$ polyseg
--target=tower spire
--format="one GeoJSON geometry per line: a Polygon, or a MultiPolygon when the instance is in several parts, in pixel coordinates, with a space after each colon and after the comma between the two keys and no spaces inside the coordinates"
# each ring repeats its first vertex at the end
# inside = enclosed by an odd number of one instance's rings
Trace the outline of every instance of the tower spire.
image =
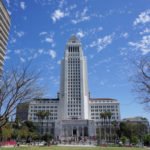
{"type": "Polygon", "coordinates": [[[68,42],[71,43],[80,43],[79,39],[74,35],[72,35],[69,40],[68,42]]]}

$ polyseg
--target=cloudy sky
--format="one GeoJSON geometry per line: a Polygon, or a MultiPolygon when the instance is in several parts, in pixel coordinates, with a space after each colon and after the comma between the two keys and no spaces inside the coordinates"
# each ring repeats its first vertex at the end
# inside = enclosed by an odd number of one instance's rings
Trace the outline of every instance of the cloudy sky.
{"type": "Polygon", "coordinates": [[[46,86],[48,90],[48,97],[56,97],[57,93],[59,90],[60,66],[60,61],[64,54],[65,44],[71,35],[75,34],[81,41],[84,53],[87,57],[88,69],[89,88],[91,93],[91,97],[106,97],[118,99],[120,103],[121,111],[121,118],[132,116],[144,116],[150,119],[150,114],[149,116],[138,102],[135,95],[132,90],[132,84],[130,81],[135,74],[135,70],[132,64],[133,61],[137,60],[141,57],[150,57],[150,0],[91,0],[3,0],[11,16],[11,28],[5,64],[5,68],[8,68],[13,65],[21,66],[32,60],[33,64],[35,70],[39,70],[42,72],[42,76],[39,81],[46,86]]]}

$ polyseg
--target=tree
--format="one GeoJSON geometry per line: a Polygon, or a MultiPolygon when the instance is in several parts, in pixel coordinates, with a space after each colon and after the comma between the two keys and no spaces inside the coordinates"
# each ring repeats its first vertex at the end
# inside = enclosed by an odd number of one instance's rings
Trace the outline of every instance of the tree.
{"type": "Polygon", "coordinates": [[[125,144],[127,140],[127,137],[123,136],[122,135],[121,139],[120,139],[123,144],[125,144]]]}
{"type": "Polygon", "coordinates": [[[111,142],[111,121],[112,113],[110,112],[106,112],[106,114],[109,120],[109,139],[111,142]]]}
{"type": "Polygon", "coordinates": [[[113,133],[114,133],[113,137],[115,141],[116,144],[118,136],[119,126],[119,122],[115,120],[113,122],[112,120],[113,133]]]}
{"type": "Polygon", "coordinates": [[[51,134],[47,134],[47,133],[43,135],[42,139],[47,142],[48,145],[50,143],[48,142],[52,139],[52,135],[51,134]]]}
{"type": "Polygon", "coordinates": [[[102,124],[104,131],[104,139],[106,143],[107,137],[106,139],[107,129],[106,124],[107,116],[107,112],[103,112],[99,114],[101,115],[100,116],[102,120],[102,124]]]}
{"type": "Polygon", "coordinates": [[[144,103],[149,111],[150,111],[150,57],[146,57],[148,58],[141,59],[141,60],[137,65],[136,63],[136,67],[137,69],[136,74],[132,80],[134,84],[133,90],[138,94],[138,98],[143,105],[144,103]]]}
{"type": "Polygon", "coordinates": [[[13,131],[11,127],[11,124],[7,123],[7,125],[6,123],[4,127],[3,125],[2,132],[2,138],[3,140],[7,140],[11,138],[13,131]]]}
{"type": "Polygon", "coordinates": [[[137,136],[133,136],[132,138],[131,136],[131,143],[135,145],[138,144],[139,140],[137,136]]]}
{"type": "Polygon", "coordinates": [[[144,145],[150,146],[150,134],[148,134],[144,136],[144,145]]]}
{"type": "Polygon", "coordinates": [[[44,117],[48,117],[50,113],[48,112],[50,111],[45,111],[41,110],[43,111],[38,111],[36,114],[37,117],[41,120],[41,124],[42,128],[40,130],[41,134],[43,134],[43,120],[46,118],[44,117]]]}
{"type": "Polygon", "coordinates": [[[32,73],[29,69],[29,65],[26,67],[24,67],[16,69],[10,69],[12,70],[8,72],[4,72],[0,77],[0,128],[4,126],[7,122],[9,117],[15,113],[15,110],[18,103],[30,100],[34,98],[37,98],[41,96],[43,91],[37,83],[38,78],[39,76],[33,72],[32,73]]]}
{"type": "Polygon", "coordinates": [[[29,135],[29,130],[27,126],[22,126],[20,130],[19,129],[20,138],[23,139],[27,139],[27,138],[29,135]]]}
{"type": "Polygon", "coordinates": [[[120,124],[120,128],[121,136],[125,136],[126,137],[132,142],[134,143],[132,144],[136,144],[137,143],[133,141],[136,141],[136,137],[135,139],[136,136],[139,140],[140,141],[142,142],[145,136],[148,132],[147,130],[147,126],[145,124],[139,123],[125,122],[121,122],[120,124]]]}
{"type": "MultiPolygon", "coordinates": [[[[101,141],[102,133],[102,129],[104,126],[104,112],[102,112],[100,113],[100,117],[102,121],[101,125],[102,123],[102,127],[100,127],[100,132],[99,130],[100,135],[100,137],[99,135],[101,141]]],[[[103,131],[104,131],[104,130],[103,129],[103,131]]],[[[105,134],[105,133],[104,132],[104,134],[105,134]]]]}

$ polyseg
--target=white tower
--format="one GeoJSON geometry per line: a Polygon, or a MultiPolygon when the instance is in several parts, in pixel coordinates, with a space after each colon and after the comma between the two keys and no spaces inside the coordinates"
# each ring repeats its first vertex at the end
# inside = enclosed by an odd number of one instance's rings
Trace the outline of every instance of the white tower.
{"type": "Polygon", "coordinates": [[[74,36],[72,36],[68,42],[66,46],[65,55],[61,63],[61,76],[60,95],[60,112],[61,112],[59,117],[61,120],[80,119],[87,119],[89,118],[88,109],[89,104],[88,103],[89,99],[88,94],[88,90],[87,71],[86,59],[85,57],[82,50],[80,41],[74,36]]]}

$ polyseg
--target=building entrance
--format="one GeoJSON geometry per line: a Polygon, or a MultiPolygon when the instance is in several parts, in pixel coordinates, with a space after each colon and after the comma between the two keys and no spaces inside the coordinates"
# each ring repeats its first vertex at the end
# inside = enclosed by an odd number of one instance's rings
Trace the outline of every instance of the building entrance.
{"type": "Polygon", "coordinates": [[[77,136],[77,129],[75,127],[73,130],[73,136],[77,136]]]}

